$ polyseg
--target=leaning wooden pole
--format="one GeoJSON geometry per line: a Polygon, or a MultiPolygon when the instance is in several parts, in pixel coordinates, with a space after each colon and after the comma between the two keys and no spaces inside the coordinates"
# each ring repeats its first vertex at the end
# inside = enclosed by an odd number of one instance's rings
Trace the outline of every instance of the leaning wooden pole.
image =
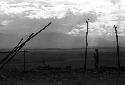
{"type": "Polygon", "coordinates": [[[120,58],[119,53],[119,46],[118,35],[117,30],[117,26],[114,25],[116,37],[117,49],[117,63],[119,71],[120,69],[120,59],[119,56],[120,58]]]}
{"type": "Polygon", "coordinates": [[[15,49],[12,53],[9,54],[12,54],[7,57],[7,56],[4,58],[8,58],[3,61],[1,62],[4,62],[0,64],[2,64],[0,67],[0,71],[3,67],[4,69],[4,67],[9,61],[13,59],[13,58],[21,49],[22,48],[24,47],[26,43],[30,41],[30,40],[36,36],[41,32],[47,28],[51,23],[51,22],[45,26],[43,27],[45,28],[43,28],[37,32],[36,33],[32,33],[24,42],[20,43],[20,45],[16,47],[16,51],[15,49]]]}
{"type": "MultiPolygon", "coordinates": [[[[86,21],[87,26],[86,37],[86,42],[85,53],[85,57],[84,68],[84,72],[86,72],[86,67],[87,63],[86,65],[87,58],[87,54],[88,42],[88,21],[86,21]]],[[[89,20],[89,19],[88,18],[88,20],[89,20]]]]}
{"type": "Polygon", "coordinates": [[[0,59],[0,64],[2,64],[5,60],[9,58],[9,56],[13,54],[18,48],[18,46],[22,43],[23,39],[23,37],[19,42],[8,54],[8,55],[1,60],[0,59]]]}

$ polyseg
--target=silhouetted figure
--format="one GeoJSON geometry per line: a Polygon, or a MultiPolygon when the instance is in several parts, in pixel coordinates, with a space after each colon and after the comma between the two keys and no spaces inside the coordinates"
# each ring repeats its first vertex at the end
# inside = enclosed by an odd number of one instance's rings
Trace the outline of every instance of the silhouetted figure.
{"type": "Polygon", "coordinates": [[[97,72],[98,70],[99,72],[99,58],[98,49],[95,49],[94,56],[94,66],[97,72]]]}

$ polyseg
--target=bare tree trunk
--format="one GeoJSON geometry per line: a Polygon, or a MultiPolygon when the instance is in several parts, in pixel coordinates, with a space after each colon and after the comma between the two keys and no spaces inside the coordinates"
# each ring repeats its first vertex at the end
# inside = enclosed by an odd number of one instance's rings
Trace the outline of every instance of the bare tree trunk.
{"type": "MultiPolygon", "coordinates": [[[[88,21],[86,21],[87,25],[87,29],[86,36],[86,42],[85,55],[85,59],[84,68],[85,73],[86,71],[86,66],[87,54],[88,42],[88,21]]],[[[88,20],[89,20],[89,19],[88,18],[88,20]]]]}
{"type": "Polygon", "coordinates": [[[116,36],[117,48],[117,54],[118,62],[117,60],[118,68],[120,71],[120,63],[119,52],[119,48],[118,37],[117,30],[117,26],[114,25],[116,36]]]}

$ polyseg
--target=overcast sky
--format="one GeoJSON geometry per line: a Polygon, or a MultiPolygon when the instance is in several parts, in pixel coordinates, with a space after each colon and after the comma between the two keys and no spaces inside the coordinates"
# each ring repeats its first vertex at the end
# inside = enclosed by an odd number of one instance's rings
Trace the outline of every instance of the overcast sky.
{"type": "MultiPolygon", "coordinates": [[[[52,32],[65,34],[71,36],[75,38],[80,38],[80,37],[85,35],[86,29],[86,25],[85,21],[89,18],[89,35],[90,39],[94,39],[100,37],[105,39],[109,41],[109,42],[116,38],[112,37],[115,36],[114,33],[113,25],[119,25],[118,31],[119,35],[119,36],[124,37],[125,35],[125,9],[125,0],[0,0],[0,33],[5,34],[20,34],[27,35],[38,30],[49,22],[52,21],[52,25],[47,29],[46,28],[45,32],[52,32]]],[[[90,43],[94,43],[96,42],[92,42],[90,43]]]]}

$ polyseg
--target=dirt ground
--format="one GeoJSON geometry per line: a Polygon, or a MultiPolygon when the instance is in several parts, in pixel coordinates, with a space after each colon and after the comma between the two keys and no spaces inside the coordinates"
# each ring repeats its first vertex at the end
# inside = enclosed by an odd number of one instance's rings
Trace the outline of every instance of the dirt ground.
{"type": "MultiPolygon", "coordinates": [[[[26,71],[28,72],[22,72],[23,70],[23,54],[19,54],[15,56],[13,60],[7,64],[3,70],[1,71],[0,69],[0,85],[125,85],[125,72],[121,72],[120,74],[115,70],[109,70],[98,73],[94,72],[96,71],[89,70],[85,73],[84,73],[82,68],[84,64],[84,52],[85,51],[77,49],[79,50],[49,50],[31,51],[26,54],[26,71]],[[43,61],[45,61],[46,65],[50,65],[51,66],[64,68],[66,66],[72,66],[73,69],[78,69],[76,70],[69,70],[69,69],[65,71],[63,68],[63,70],[53,69],[45,70],[41,70],[41,67],[38,65],[43,66],[43,61]]],[[[102,48],[102,52],[100,48],[99,54],[100,58],[100,65],[117,67],[117,57],[115,51],[114,52],[111,48],[111,52],[103,49],[102,48]]],[[[91,67],[89,68],[93,67],[93,51],[89,51],[91,52],[88,52],[87,66],[87,68],[91,67]]],[[[120,62],[122,66],[125,66],[124,59],[125,61],[124,55],[124,51],[121,51],[120,54],[120,62]]],[[[7,55],[8,54],[0,54],[0,59],[1,59],[7,55]]]]}
{"type": "Polygon", "coordinates": [[[106,71],[97,73],[97,72],[90,70],[89,69],[86,73],[79,69],[75,70],[45,70],[37,69],[33,69],[29,71],[24,72],[20,72],[13,70],[11,70],[11,71],[6,69],[6,71],[4,71],[1,73],[0,80],[0,85],[125,85],[125,76],[124,72],[121,72],[120,74],[116,71],[106,71]]]}

